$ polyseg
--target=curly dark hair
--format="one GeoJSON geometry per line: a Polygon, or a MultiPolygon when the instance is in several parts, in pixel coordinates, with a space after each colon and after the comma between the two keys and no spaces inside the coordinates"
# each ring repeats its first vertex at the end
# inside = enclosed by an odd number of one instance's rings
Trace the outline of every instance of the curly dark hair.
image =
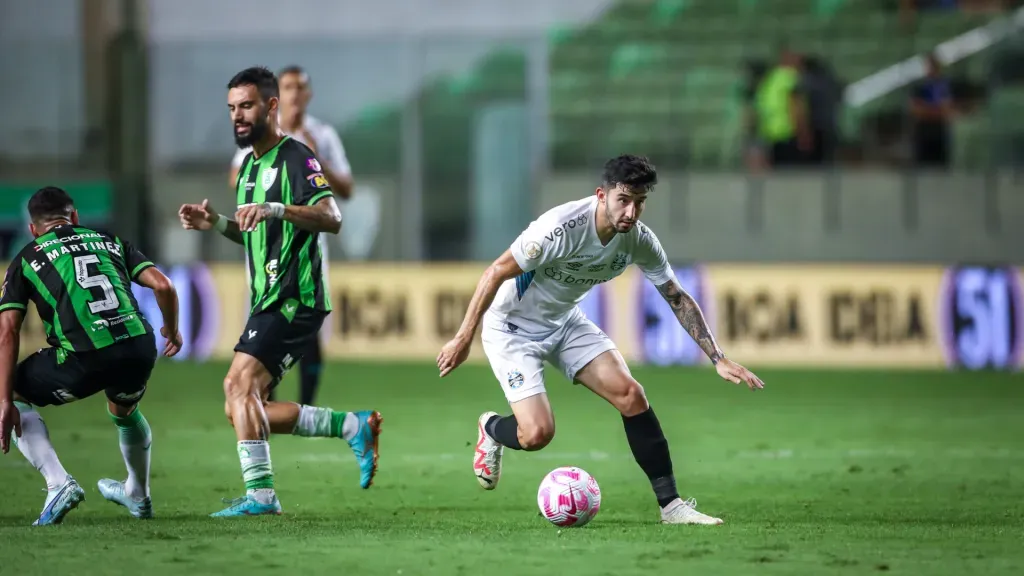
{"type": "Polygon", "coordinates": [[[631,191],[636,192],[650,192],[658,181],[656,169],[646,157],[626,154],[618,156],[607,161],[604,167],[602,178],[604,187],[610,189],[620,184],[631,191]]]}

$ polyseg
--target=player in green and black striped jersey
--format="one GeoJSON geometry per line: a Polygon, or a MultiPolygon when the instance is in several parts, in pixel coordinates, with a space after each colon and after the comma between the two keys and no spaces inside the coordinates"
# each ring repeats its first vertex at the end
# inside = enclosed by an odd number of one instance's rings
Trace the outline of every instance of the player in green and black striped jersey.
{"type": "Polygon", "coordinates": [[[149,449],[151,441],[149,426],[138,407],[157,357],[156,339],[131,290],[132,281],[153,290],[165,321],[160,331],[167,339],[163,354],[173,357],[182,346],[177,327],[177,294],[171,282],[142,253],[118,237],[79,225],[78,215],[70,196],[60,188],[47,187],[36,192],[29,201],[30,229],[34,238],[12,261],[0,292],[0,448],[7,453],[12,429],[18,434],[17,444],[21,452],[44,475],[49,493],[37,524],[56,524],[84,498],[84,491],[63,468],[49,440],[45,424],[33,407],[69,403],[105,390],[109,413],[120,432],[120,442],[129,475],[124,482],[108,479],[99,481],[99,490],[106,499],[126,507],[134,517],[152,518],[152,505],[149,495],[149,449]],[[30,302],[42,320],[50,346],[31,355],[18,365],[20,329],[30,302]]]}
{"type": "Polygon", "coordinates": [[[319,233],[338,234],[342,217],[315,154],[305,145],[281,133],[278,127],[278,86],[276,76],[266,68],[249,68],[236,75],[228,84],[228,106],[234,126],[236,145],[253,150],[244,158],[236,184],[234,221],[217,213],[207,202],[183,205],[178,213],[185,229],[214,230],[246,248],[250,289],[249,319],[236,347],[233,362],[224,381],[225,410],[235,429],[247,494],[213,516],[222,517],[281,514],[281,507],[274,490],[268,439],[272,433],[345,438],[354,451],[361,472],[360,485],[368,489],[376,472],[381,415],[375,411],[344,412],[292,403],[268,401],[269,392],[310,347],[332,305],[324,278],[319,233]]]}

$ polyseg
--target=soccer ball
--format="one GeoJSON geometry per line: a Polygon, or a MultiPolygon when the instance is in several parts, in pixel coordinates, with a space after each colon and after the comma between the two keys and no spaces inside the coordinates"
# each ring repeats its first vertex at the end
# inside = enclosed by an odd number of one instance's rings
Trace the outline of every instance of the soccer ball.
{"type": "Polygon", "coordinates": [[[589,523],[597,514],[601,505],[601,493],[597,482],[590,474],[578,467],[559,467],[546,475],[540,485],[538,493],[538,505],[543,516],[552,523],[561,527],[581,527],[589,523]]]}

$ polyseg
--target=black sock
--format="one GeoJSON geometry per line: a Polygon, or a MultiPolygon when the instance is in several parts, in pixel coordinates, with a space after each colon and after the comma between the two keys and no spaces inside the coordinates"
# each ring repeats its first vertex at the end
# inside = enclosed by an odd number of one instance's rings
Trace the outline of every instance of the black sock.
{"type": "Polygon", "coordinates": [[[654,490],[659,506],[663,507],[679,497],[676,487],[668,444],[653,409],[649,408],[646,412],[630,417],[622,416],[629,445],[636,461],[648,477],[654,490]]]}
{"type": "Polygon", "coordinates": [[[314,406],[317,391],[319,386],[322,369],[322,351],[319,341],[316,341],[310,348],[302,359],[300,369],[300,404],[314,406]]]}
{"type": "Polygon", "coordinates": [[[491,417],[485,424],[485,431],[495,440],[500,444],[508,448],[516,450],[523,450],[518,438],[518,424],[514,415],[505,417],[497,416],[491,417]]]}

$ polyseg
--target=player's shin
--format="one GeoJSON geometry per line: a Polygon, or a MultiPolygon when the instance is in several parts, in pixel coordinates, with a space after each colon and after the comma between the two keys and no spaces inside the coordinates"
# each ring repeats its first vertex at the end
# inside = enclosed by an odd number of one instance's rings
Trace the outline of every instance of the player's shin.
{"type": "Polygon", "coordinates": [[[638,464],[648,477],[660,506],[664,507],[679,497],[674,476],[668,443],[652,407],[634,416],[622,416],[629,446],[638,464]]]}
{"type": "Polygon", "coordinates": [[[29,404],[15,400],[15,405],[18,409],[21,418],[22,434],[20,438],[15,436],[14,440],[18,448],[29,462],[43,475],[49,492],[52,493],[58,490],[67,482],[68,476],[58,457],[50,440],[47,427],[39,413],[29,404]]]}
{"type": "Polygon", "coordinates": [[[128,474],[125,484],[125,492],[129,497],[136,499],[147,498],[150,494],[149,487],[152,435],[148,422],[137,405],[127,416],[118,416],[108,409],[108,413],[118,430],[120,448],[125,462],[128,474]]]}
{"type": "Polygon", "coordinates": [[[493,440],[506,447],[515,450],[523,450],[518,434],[520,429],[515,415],[505,416],[492,416],[486,423],[484,427],[485,431],[493,440]]]}

